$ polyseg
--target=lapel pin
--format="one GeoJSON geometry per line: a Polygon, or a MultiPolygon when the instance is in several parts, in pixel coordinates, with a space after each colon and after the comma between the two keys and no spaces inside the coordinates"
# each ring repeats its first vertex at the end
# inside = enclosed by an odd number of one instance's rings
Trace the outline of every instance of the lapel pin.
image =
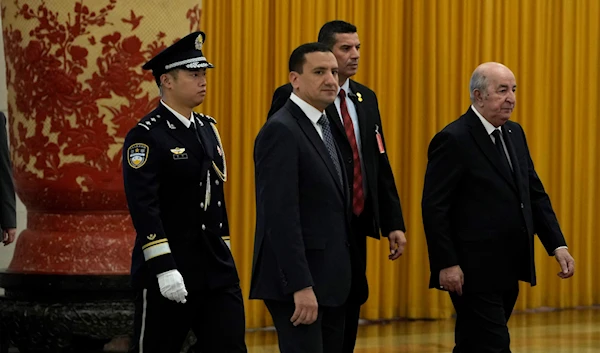
{"type": "Polygon", "coordinates": [[[362,94],[359,92],[357,92],[356,95],[358,97],[358,101],[361,102],[363,101],[362,94]]]}

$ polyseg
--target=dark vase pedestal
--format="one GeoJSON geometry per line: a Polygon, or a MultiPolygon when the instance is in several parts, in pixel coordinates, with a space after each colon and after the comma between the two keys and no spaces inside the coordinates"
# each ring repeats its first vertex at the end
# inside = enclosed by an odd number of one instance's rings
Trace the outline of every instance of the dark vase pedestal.
{"type": "Polygon", "coordinates": [[[114,338],[124,336],[130,337],[133,329],[133,293],[129,285],[129,275],[57,275],[12,273],[8,271],[0,271],[0,287],[5,288],[5,295],[0,297],[0,353],[8,352],[8,344],[16,346],[21,353],[48,352],[72,352],[101,351],[104,345],[114,338]]]}

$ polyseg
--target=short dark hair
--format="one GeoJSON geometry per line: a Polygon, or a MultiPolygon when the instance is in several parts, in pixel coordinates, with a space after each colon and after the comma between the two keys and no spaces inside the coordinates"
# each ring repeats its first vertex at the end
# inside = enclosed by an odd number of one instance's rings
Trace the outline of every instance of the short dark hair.
{"type": "Polygon", "coordinates": [[[335,20],[326,23],[322,26],[319,32],[318,38],[318,42],[322,43],[326,45],[331,49],[335,45],[336,41],[335,35],[339,33],[357,33],[357,27],[347,22],[339,20],[335,20]]]}
{"type": "Polygon", "coordinates": [[[331,49],[322,43],[316,42],[312,42],[310,43],[302,44],[293,51],[290,57],[289,62],[289,72],[295,71],[294,72],[302,73],[304,63],[306,62],[306,54],[314,52],[331,52],[331,49]]]}

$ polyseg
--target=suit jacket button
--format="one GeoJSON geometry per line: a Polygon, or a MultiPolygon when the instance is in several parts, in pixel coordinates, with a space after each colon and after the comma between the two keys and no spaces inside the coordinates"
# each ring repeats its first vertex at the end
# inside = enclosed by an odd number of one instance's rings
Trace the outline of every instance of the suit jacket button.
{"type": "Polygon", "coordinates": [[[222,204],[221,201],[218,201],[217,203],[218,207],[221,207],[222,204]]]}
{"type": "Polygon", "coordinates": [[[223,223],[220,223],[219,226],[221,229],[223,225],[223,223]]]}
{"type": "Polygon", "coordinates": [[[200,204],[200,208],[204,208],[204,204],[202,201],[200,204]]]}
{"type": "Polygon", "coordinates": [[[201,227],[203,229],[201,230],[206,230],[206,227],[203,223],[201,227]]]}
{"type": "Polygon", "coordinates": [[[199,185],[201,188],[203,186],[203,182],[200,182],[199,185]]]}

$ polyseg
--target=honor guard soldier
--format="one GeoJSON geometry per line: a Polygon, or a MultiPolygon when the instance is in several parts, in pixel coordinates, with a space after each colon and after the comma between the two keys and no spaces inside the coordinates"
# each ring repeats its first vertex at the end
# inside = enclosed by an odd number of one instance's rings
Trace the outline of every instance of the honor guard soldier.
{"type": "Polygon", "coordinates": [[[213,117],[195,113],[193,108],[204,102],[206,91],[206,69],[213,68],[201,51],[205,36],[204,32],[195,32],[186,36],[161,52],[144,65],[143,69],[152,71],[161,94],[161,100],[157,108],[142,119],[126,136],[123,149],[123,165],[124,183],[129,209],[137,235],[132,255],[132,282],[136,291],[134,352],[179,353],[190,328],[198,338],[197,348],[203,352],[246,352],[244,308],[237,271],[229,247],[229,233],[223,185],[227,178],[226,157],[213,117]]]}

